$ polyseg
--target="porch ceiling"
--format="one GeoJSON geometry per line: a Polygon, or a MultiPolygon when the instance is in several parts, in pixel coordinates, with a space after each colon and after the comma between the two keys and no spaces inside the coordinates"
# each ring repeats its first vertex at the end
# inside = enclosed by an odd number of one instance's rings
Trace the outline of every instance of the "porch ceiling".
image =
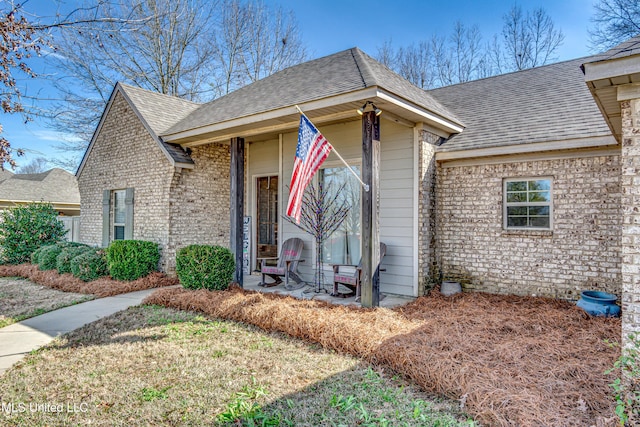
{"type": "MultiPolygon", "coordinates": [[[[382,118],[411,127],[420,122],[426,123],[442,131],[444,137],[462,131],[462,127],[456,123],[400,98],[379,88],[374,87],[330,98],[297,104],[316,125],[326,125],[338,122],[353,121],[361,119],[356,111],[367,101],[371,101],[383,111],[382,118]]],[[[240,137],[254,141],[276,138],[278,134],[295,131],[299,124],[299,114],[295,105],[289,106],[242,117],[174,134],[161,135],[164,141],[178,144],[188,147],[212,143],[228,142],[232,137],[240,137]]]]}

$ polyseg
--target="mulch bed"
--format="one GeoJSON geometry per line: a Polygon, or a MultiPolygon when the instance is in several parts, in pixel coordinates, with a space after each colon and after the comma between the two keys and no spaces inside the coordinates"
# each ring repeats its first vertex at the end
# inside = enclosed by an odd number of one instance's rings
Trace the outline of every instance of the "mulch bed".
{"type": "Polygon", "coordinates": [[[399,309],[362,309],[331,305],[325,302],[296,300],[290,297],[244,291],[238,288],[223,292],[195,291],[174,288],[156,291],[144,302],[187,310],[197,310],[215,317],[253,324],[270,331],[279,331],[392,368],[410,378],[423,388],[461,401],[465,410],[485,426],[598,426],[615,425],[614,406],[609,385],[615,378],[603,374],[619,357],[619,350],[608,345],[603,340],[618,341],[622,332],[620,319],[593,318],[569,302],[540,298],[467,293],[444,298],[437,290],[399,309]]]}
{"type": "Polygon", "coordinates": [[[40,271],[36,265],[28,264],[22,264],[18,265],[0,265],[0,277],[22,277],[40,285],[67,292],[72,292],[84,294],[91,294],[101,298],[131,292],[148,289],[176,285],[179,283],[177,279],[169,277],[162,273],[155,272],[145,277],[132,281],[127,282],[114,280],[108,277],[89,282],[85,282],[68,273],[60,274],[55,270],[50,270],[40,271]]]}

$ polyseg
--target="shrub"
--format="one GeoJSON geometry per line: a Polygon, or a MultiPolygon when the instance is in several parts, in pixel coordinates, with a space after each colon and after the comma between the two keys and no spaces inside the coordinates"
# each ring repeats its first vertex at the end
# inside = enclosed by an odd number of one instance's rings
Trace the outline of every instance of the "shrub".
{"type": "Polygon", "coordinates": [[[57,218],[57,213],[49,203],[33,203],[12,208],[0,212],[0,245],[2,249],[4,261],[11,264],[29,263],[31,254],[37,249],[42,246],[60,241],[66,233],[64,226],[57,218]]]}
{"type": "MultiPolygon", "coordinates": [[[[611,372],[615,372],[619,375],[609,386],[613,389],[616,406],[615,412],[619,419],[621,426],[634,425],[638,425],[640,419],[640,336],[637,332],[633,332],[628,335],[628,344],[621,349],[621,354],[615,363],[613,367],[605,372],[608,376],[611,372]]],[[[607,343],[612,347],[617,347],[618,343],[607,343]]]]}
{"type": "Polygon", "coordinates": [[[80,245],[76,246],[71,246],[63,247],[62,249],[56,258],[56,268],[59,274],[67,273],[71,273],[71,260],[77,256],[92,249],[86,245],[80,245]]]}
{"type": "Polygon", "coordinates": [[[70,263],[71,271],[74,276],[86,282],[92,281],[109,275],[105,253],[105,251],[101,249],[90,249],[73,258],[70,263]]]}
{"type": "Polygon", "coordinates": [[[31,264],[36,265],[40,264],[39,263],[39,259],[41,252],[45,250],[47,248],[54,245],[44,245],[35,250],[30,256],[31,264]]]}
{"type": "Polygon", "coordinates": [[[55,244],[53,245],[49,245],[42,249],[38,257],[38,266],[40,270],[51,270],[56,269],[56,265],[57,257],[61,252],[63,248],[62,246],[55,244]]]}
{"type": "Polygon", "coordinates": [[[106,250],[107,261],[110,275],[113,279],[131,281],[146,276],[157,269],[160,256],[158,245],[154,242],[135,240],[118,240],[111,243],[106,250]]]}
{"type": "Polygon", "coordinates": [[[233,254],[229,249],[219,246],[197,245],[190,245],[180,250],[176,259],[176,271],[181,283],[184,288],[191,289],[198,289],[203,288],[213,290],[222,290],[227,288],[233,279],[233,275],[235,270],[235,260],[233,254]]]}

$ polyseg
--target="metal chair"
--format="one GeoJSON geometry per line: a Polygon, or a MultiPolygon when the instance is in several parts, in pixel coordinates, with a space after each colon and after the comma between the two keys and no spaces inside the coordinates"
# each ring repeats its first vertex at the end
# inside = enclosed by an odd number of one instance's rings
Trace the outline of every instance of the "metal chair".
{"type": "MultiPolygon", "coordinates": [[[[334,275],[334,284],[331,296],[342,298],[350,297],[355,295],[357,301],[359,301],[361,291],[360,286],[361,282],[362,270],[361,266],[362,262],[360,259],[360,262],[357,266],[345,264],[332,264],[334,275]],[[352,290],[348,293],[340,293],[338,288],[340,283],[341,284],[352,290]],[[344,267],[350,267],[354,268],[354,272],[344,272],[344,267]],[[339,271],[343,267],[343,272],[339,271]]],[[[380,271],[385,271],[380,269],[380,264],[386,253],[386,244],[380,242],[380,261],[376,270],[376,275],[380,271]]]]}
{"type": "Polygon", "coordinates": [[[297,283],[303,282],[297,274],[297,266],[299,262],[305,262],[301,258],[303,247],[303,241],[299,238],[290,238],[283,243],[279,257],[259,258],[261,265],[260,270],[262,275],[262,279],[258,286],[267,287],[271,287],[282,283],[281,277],[284,276],[285,280],[285,287],[289,284],[290,277],[297,283]],[[277,260],[277,265],[268,265],[266,261],[273,261],[277,260]],[[266,283],[266,276],[270,277],[275,281],[270,283],[266,283]]]}

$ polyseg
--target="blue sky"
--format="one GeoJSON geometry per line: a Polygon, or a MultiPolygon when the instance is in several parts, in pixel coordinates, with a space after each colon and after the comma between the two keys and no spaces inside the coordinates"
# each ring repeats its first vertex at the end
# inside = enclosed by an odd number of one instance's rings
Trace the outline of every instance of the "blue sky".
{"type": "MultiPolygon", "coordinates": [[[[292,10],[298,20],[302,37],[313,59],[356,46],[374,57],[378,47],[390,39],[395,46],[401,46],[427,39],[434,34],[449,34],[455,22],[459,20],[466,26],[477,25],[486,41],[501,31],[503,16],[515,2],[511,1],[465,0],[409,0],[405,1],[381,0],[355,1],[351,0],[264,0],[271,5],[280,5],[286,10],[292,10]]],[[[593,11],[592,3],[596,0],[518,0],[518,4],[526,11],[540,7],[544,8],[555,24],[565,34],[565,40],[558,52],[558,60],[566,60],[589,55],[587,31],[593,11]]],[[[0,121],[4,128],[3,136],[10,140],[13,147],[26,149],[28,154],[17,159],[19,166],[37,157],[54,158],[66,156],[54,148],[62,137],[46,127],[37,119],[25,125],[20,115],[3,115],[0,121]]],[[[31,0],[26,5],[27,9],[40,15],[52,14],[52,0],[31,0]]],[[[38,81],[30,81],[29,93],[39,89],[46,93],[47,88],[38,81]]],[[[76,1],[64,0],[60,9],[70,8],[76,1]]],[[[48,73],[54,70],[40,70],[48,73]]]]}

